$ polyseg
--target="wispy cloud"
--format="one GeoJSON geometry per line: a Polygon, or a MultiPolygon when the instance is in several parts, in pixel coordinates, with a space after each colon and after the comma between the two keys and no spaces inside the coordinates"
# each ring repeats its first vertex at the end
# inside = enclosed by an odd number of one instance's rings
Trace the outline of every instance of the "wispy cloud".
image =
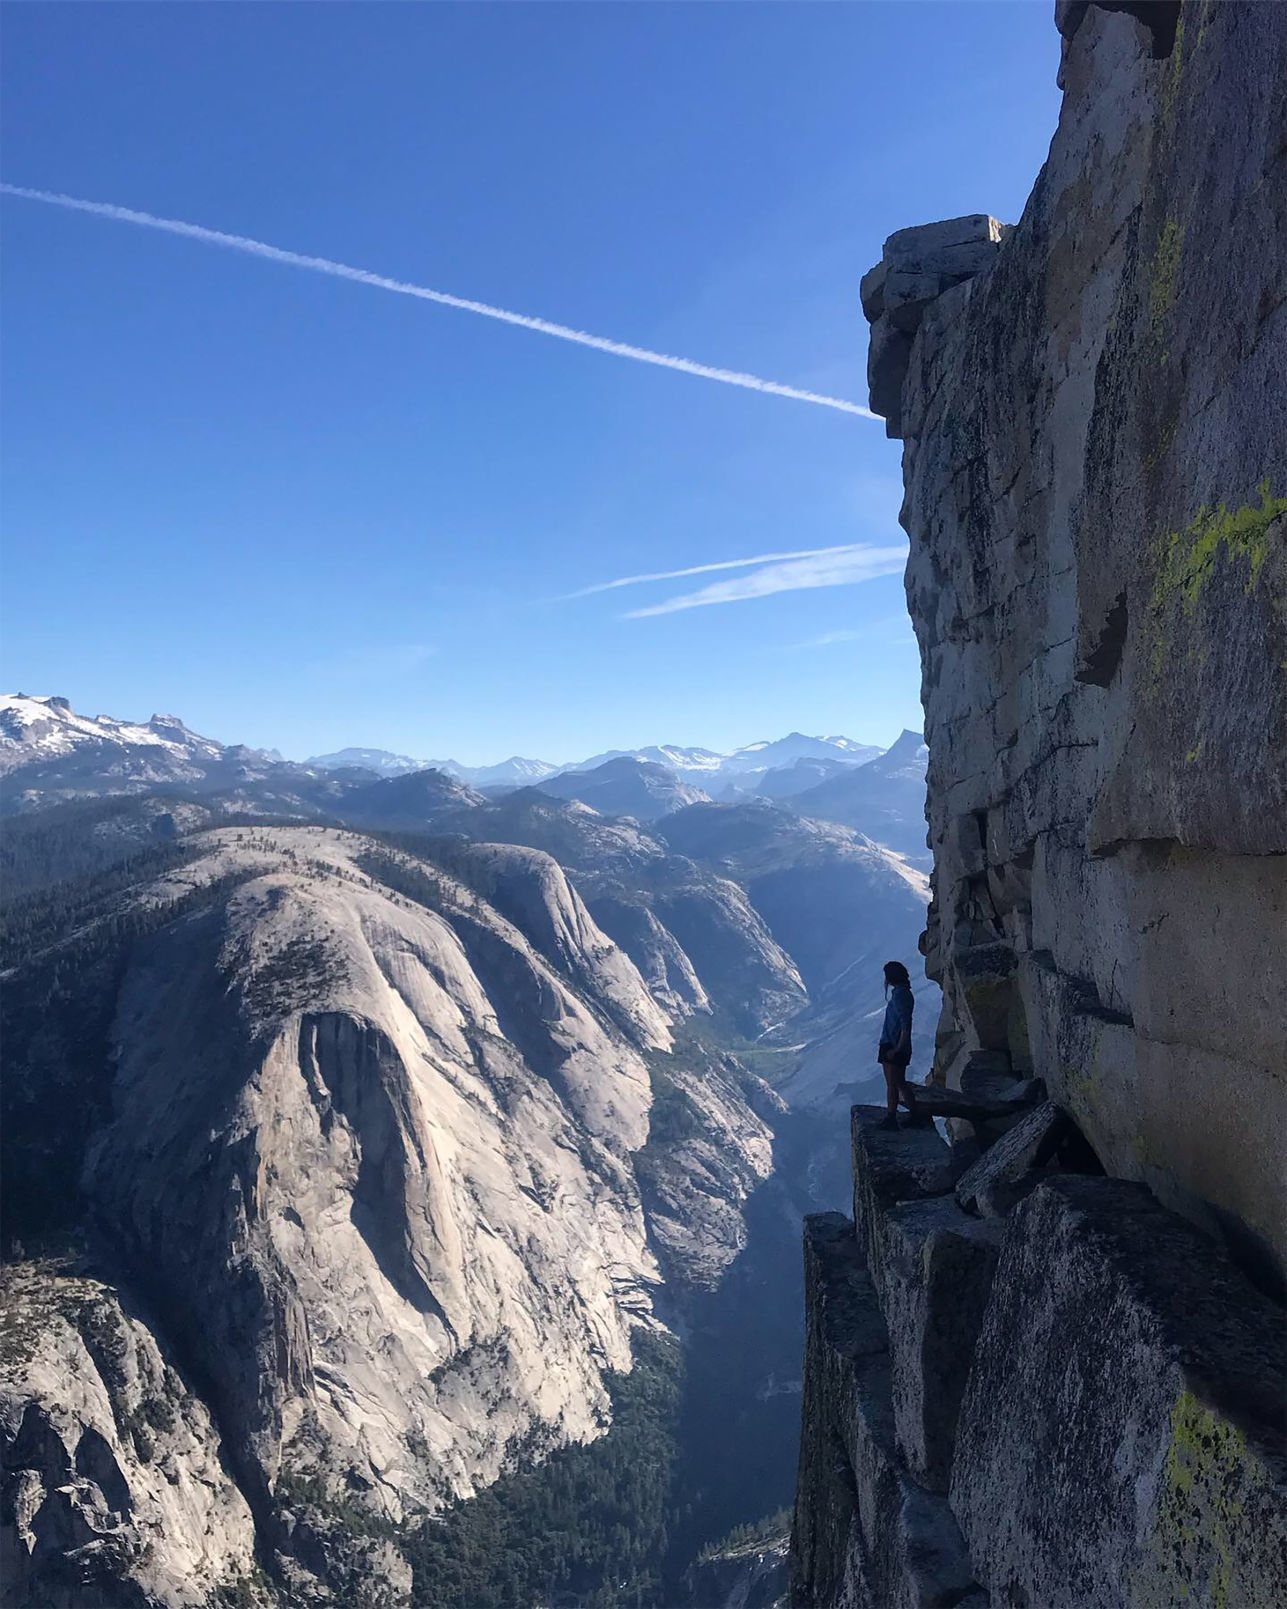
{"type": "Polygon", "coordinates": [[[858,628],[835,630],[798,642],[788,644],[787,648],[792,651],[816,649],[854,642],[876,640],[890,642],[902,640],[904,636],[911,641],[910,621],[906,615],[897,615],[878,620],[858,628]]]}
{"type": "Polygon", "coordinates": [[[771,381],[755,375],[727,370],[620,342],[546,320],[406,282],[324,258],[297,253],[261,241],[109,203],[97,202],[0,182],[1,193],[164,232],[276,262],[455,308],[632,360],[755,391],[801,401],[874,420],[878,416],[860,404],[771,381]]]}
{"type": "Polygon", "coordinates": [[[850,551],[851,545],[845,545],[781,553],[774,553],[729,560],[712,562],[673,570],[632,575],[592,585],[567,595],[563,602],[634,585],[677,579],[718,571],[746,568],[778,561],[802,559],[850,551]]]}
{"type": "Polygon", "coordinates": [[[714,605],[765,597],[784,592],[849,585],[901,571],[906,563],[906,545],[884,546],[854,544],[790,558],[784,562],[767,563],[748,574],[670,598],[659,603],[630,611],[624,618],[638,619],[714,605]]]}

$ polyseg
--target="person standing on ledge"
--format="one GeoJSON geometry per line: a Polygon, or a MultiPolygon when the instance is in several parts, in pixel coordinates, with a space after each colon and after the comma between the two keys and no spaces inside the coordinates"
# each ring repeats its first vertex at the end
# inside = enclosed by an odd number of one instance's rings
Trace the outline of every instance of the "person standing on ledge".
{"type": "Polygon", "coordinates": [[[890,961],[883,966],[887,1003],[878,1051],[878,1058],[886,1081],[887,1115],[879,1127],[892,1130],[898,1130],[897,1110],[900,1099],[916,1121],[916,1111],[906,1075],[911,1056],[911,1036],[914,1000],[906,967],[899,961],[890,961]]]}

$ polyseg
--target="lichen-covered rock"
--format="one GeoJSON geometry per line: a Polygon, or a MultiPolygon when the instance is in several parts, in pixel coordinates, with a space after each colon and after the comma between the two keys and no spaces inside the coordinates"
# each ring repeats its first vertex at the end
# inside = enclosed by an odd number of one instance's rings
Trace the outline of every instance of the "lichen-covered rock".
{"type": "Polygon", "coordinates": [[[1278,954],[1287,924],[1287,635],[1287,261],[1280,246],[1287,230],[1287,7],[1252,3],[1078,4],[1061,6],[1063,104],[1057,133],[1022,220],[998,242],[991,267],[930,300],[910,286],[915,332],[894,326],[888,305],[907,231],[891,237],[880,272],[865,281],[876,407],[903,439],[909,606],[921,649],[936,890],[928,931],[928,969],[944,987],[944,1058],[985,1048],[1043,1079],[1111,1173],[1140,1180],[1228,1243],[1265,1284],[1280,1283],[1287,1261],[1287,1063],[1278,954]]]}
{"type": "MultiPolygon", "coordinates": [[[[1254,4],[1066,0],[1057,7],[1064,103],[1049,158],[1013,231],[962,219],[893,236],[863,285],[873,405],[904,444],[909,608],[921,647],[934,882],[926,968],[945,988],[929,1101],[960,1114],[976,1103],[976,1146],[960,1198],[989,1216],[972,1222],[1000,1252],[979,1281],[944,1281],[980,1302],[932,1301],[934,1225],[962,1213],[951,1187],[962,1170],[933,1134],[873,1131],[879,1110],[854,1121],[856,1236],[889,1327],[900,1452],[932,1481],[950,1464],[950,1493],[977,1571],[998,1609],[1268,1609],[1287,1584],[1287,1478],[1282,1441],[1283,1315],[1261,1291],[1280,1289],[1287,1258],[1287,1058],[1279,955],[1287,925],[1287,289],[1287,8],[1254,4]],[[929,1408],[935,1364],[916,1350],[955,1309],[968,1368],[951,1446],[929,1408]],[[1059,1171],[1040,1167],[1057,1138],[1059,1171]]],[[[872,1578],[865,1531],[855,1525],[847,1558],[807,1603],[864,1602],[872,1578]]],[[[884,1470],[881,1445],[856,1437],[847,1458],[884,1470]]]]}
{"type": "Polygon", "coordinates": [[[6,1602],[74,1609],[92,1604],[141,1609],[160,1602],[178,1609],[206,1605],[218,1588],[242,1588],[246,1604],[260,1601],[252,1586],[255,1535],[250,1507],[226,1469],[219,1435],[205,1404],[189,1390],[173,1359],[135,1309],[108,1285],[53,1262],[7,1264],[2,1275],[0,1347],[0,1452],[3,1468],[0,1496],[0,1577],[6,1602]]]}
{"type": "Polygon", "coordinates": [[[1282,1313],[1251,1286],[1205,1236],[1159,1204],[1139,1184],[1067,1177],[1044,1183],[1011,1217],[960,1415],[951,1499],[978,1570],[1000,1609],[1093,1609],[1190,1604],[1222,1609],[1265,1609],[1280,1601],[1287,1572],[1287,1468],[1281,1423],[1285,1391],[1282,1313]]]}

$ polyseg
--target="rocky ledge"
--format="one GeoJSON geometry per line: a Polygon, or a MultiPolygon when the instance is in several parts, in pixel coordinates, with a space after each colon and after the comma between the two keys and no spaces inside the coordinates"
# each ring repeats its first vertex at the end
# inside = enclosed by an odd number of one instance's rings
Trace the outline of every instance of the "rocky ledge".
{"type": "MultiPolygon", "coordinates": [[[[801,1464],[792,1545],[791,1603],[802,1609],[1119,1609],[1180,1604],[1269,1609],[1287,1576],[1287,1471],[1281,1411],[1286,1391],[1280,1312],[1208,1237],[1137,1184],[1076,1172],[1057,1158],[1027,1150],[1028,1194],[1009,1211],[980,1218],[960,1204],[974,1146],[950,1146],[935,1130],[882,1131],[879,1108],[854,1108],[855,1219],[829,1213],[806,1220],[806,1333],[801,1464]]],[[[1043,1107],[1027,1123],[1046,1138],[1058,1130],[1043,1107]]],[[[1072,1120],[1060,1111],[1058,1128],[1066,1137],[1072,1120]]]]}

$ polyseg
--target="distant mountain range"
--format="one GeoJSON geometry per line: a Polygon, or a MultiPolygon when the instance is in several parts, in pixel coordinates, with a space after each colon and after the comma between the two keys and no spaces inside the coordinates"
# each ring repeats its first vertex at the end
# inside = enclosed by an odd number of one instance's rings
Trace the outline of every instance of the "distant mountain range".
{"type": "Polygon", "coordinates": [[[919,733],[905,732],[887,752],[842,736],[815,737],[798,732],[722,754],[707,749],[664,745],[610,752],[564,768],[516,756],[492,766],[464,767],[450,761],[421,763],[388,751],[355,747],[294,764],[275,752],[219,743],[190,730],[176,716],[154,715],[146,724],[78,714],[64,697],[0,696],[0,774],[4,779],[3,810],[10,815],[61,801],[171,789],[211,798],[223,809],[315,819],[337,817],[417,827],[444,809],[480,805],[487,798],[535,786],[550,797],[579,802],[602,816],[653,822],[692,805],[767,799],[798,816],[839,823],[922,864],[927,862],[923,808],[927,751],[919,733]]]}
{"type": "Polygon", "coordinates": [[[536,784],[540,791],[563,799],[577,799],[604,815],[631,816],[641,820],[651,821],[691,804],[710,802],[710,795],[664,765],[625,755],[608,760],[592,769],[566,772],[545,778],[536,784]]]}
{"type": "MultiPolygon", "coordinates": [[[[805,761],[837,767],[859,765],[880,755],[881,748],[841,736],[817,737],[795,732],[777,740],[756,742],[728,753],[697,747],[658,745],[604,751],[587,759],[559,764],[517,755],[493,765],[470,767],[453,760],[417,759],[383,750],[353,747],[309,758],[304,764],[313,770],[364,769],[386,776],[433,768],[479,787],[524,786],[571,772],[587,772],[624,757],[664,767],[684,782],[700,787],[714,798],[733,786],[745,794],[757,779],[805,761]]],[[[807,786],[820,778],[803,772],[800,785],[807,786]]]]}
{"type": "Polygon", "coordinates": [[[798,814],[848,826],[912,858],[928,861],[924,804],[928,750],[921,734],[906,730],[889,750],[862,766],[845,768],[781,801],[798,814]]]}

